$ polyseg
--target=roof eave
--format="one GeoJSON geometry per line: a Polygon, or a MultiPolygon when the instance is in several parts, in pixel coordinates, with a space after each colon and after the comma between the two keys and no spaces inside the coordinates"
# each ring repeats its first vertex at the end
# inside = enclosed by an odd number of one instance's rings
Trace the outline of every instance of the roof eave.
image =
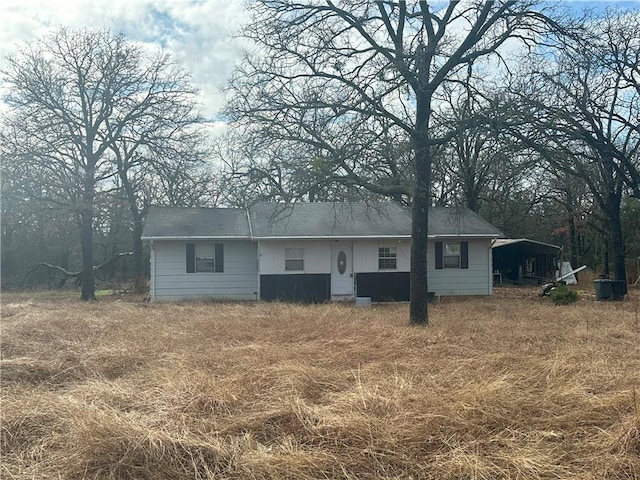
{"type": "Polygon", "coordinates": [[[498,238],[504,236],[500,233],[489,233],[469,234],[449,233],[444,234],[436,234],[428,235],[428,238],[450,238],[454,237],[469,238],[489,238],[493,239],[498,238]]]}
{"type": "Polygon", "coordinates": [[[250,236],[245,235],[243,236],[142,236],[141,239],[144,240],[219,240],[253,240],[250,236]]]}
{"type": "MultiPolygon", "coordinates": [[[[250,236],[246,235],[240,236],[208,236],[204,235],[196,236],[142,236],[141,239],[149,241],[154,240],[248,240],[255,241],[278,240],[340,240],[359,239],[364,240],[387,239],[411,239],[411,234],[392,234],[388,235],[339,235],[334,236],[330,235],[318,236],[283,235],[273,236],[250,236]]],[[[501,237],[503,235],[494,233],[474,234],[442,233],[444,234],[431,234],[427,237],[431,239],[446,238],[488,238],[493,239],[501,237]]]]}
{"type": "Polygon", "coordinates": [[[332,235],[314,236],[286,235],[272,236],[256,236],[252,238],[257,241],[272,240],[337,240],[360,239],[410,239],[412,235],[402,234],[395,234],[391,235],[342,235],[330,236],[332,235]]]}
{"type": "MultiPolygon", "coordinates": [[[[407,234],[395,234],[393,235],[363,235],[319,236],[297,236],[293,235],[287,236],[255,236],[251,238],[247,237],[241,237],[256,241],[277,240],[340,240],[359,239],[364,240],[387,239],[411,239],[411,235],[407,234]]],[[[462,234],[450,233],[448,234],[440,234],[428,235],[428,238],[434,239],[439,238],[487,238],[491,239],[500,237],[503,235],[494,233],[480,234],[462,234]]],[[[215,238],[213,237],[202,237],[205,238],[215,238]]],[[[224,238],[222,237],[214,237],[217,238],[224,238]]],[[[161,237],[165,239],[168,237],[161,237]]]]}
{"type": "Polygon", "coordinates": [[[555,249],[561,251],[562,247],[560,246],[538,241],[529,239],[506,239],[506,238],[502,241],[507,242],[500,245],[494,245],[493,248],[499,248],[522,243],[527,243],[555,249]]]}

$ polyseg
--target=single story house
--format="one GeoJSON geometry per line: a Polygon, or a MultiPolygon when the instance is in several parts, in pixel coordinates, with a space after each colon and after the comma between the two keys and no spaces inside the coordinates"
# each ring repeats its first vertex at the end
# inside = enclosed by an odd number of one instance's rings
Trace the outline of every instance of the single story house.
{"type": "Polygon", "coordinates": [[[523,238],[519,239],[496,239],[492,246],[495,278],[501,282],[513,284],[540,284],[555,279],[555,274],[558,269],[559,262],[562,258],[562,247],[532,240],[523,238]]]}
{"type": "MultiPolygon", "coordinates": [[[[356,297],[369,297],[374,301],[404,301],[409,299],[411,211],[396,203],[320,203],[289,204],[259,203],[247,208],[190,208],[152,207],[146,221],[142,238],[150,243],[150,297],[152,301],[204,297],[225,299],[317,301],[336,300],[352,300],[356,297]]],[[[467,209],[435,207],[430,210],[428,252],[428,290],[438,295],[490,295],[492,291],[492,241],[502,235],[497,229],[467,209]]]]}

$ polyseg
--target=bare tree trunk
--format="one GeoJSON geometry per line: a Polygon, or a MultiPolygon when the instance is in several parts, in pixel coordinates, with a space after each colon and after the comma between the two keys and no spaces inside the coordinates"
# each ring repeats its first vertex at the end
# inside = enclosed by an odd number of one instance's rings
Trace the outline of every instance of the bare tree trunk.
{"type": "Polygon", "coordinates": [[[472,187],[468,187],[469,189],[466,194],[466,207],[475,213],[478,213],[478,196],[474,188],[472,187]]]}
{"type": "Polygon", "coordinates": [[[578,247],[576,233],[574,212],[570,212],[568,222],[570,251],[571,255],[571,263],[574,268],[577,268],[579,263],[578,256],[578,247]]]}
{"type": "Polygon", "coordinates": [[[608,226],[610,230],[610,244],[613,250],[614,264],[614,279],[620,281],[624,281],[623,294],[628,293],[627,288],[626,267],[625,262],[626,258],[624,241],[619,206],[620,202],[618,199],[618,208],[612,207],[607,214],[608,220],[609,218],[608,226]]]}
{"type": "Polygon", "coordinates": [[[427,291],[428,287],[427,270],[428,218],[431,199],[430,193],[431,189],[431,168],[430,147],[428,143],[428,133],[430,113],[429,100],[419,99],[417,112],[416,133],[413,139],[415,155],[415,179],[412,203],[411,265],[410,280],[410,323],[418,325],[428,325],[428,302],[427,291]]]}
{"type": "Polygon", "coordinates": [[[143,264],[143,243],[141,237],[143,228],[141,215],[138,212],[134,217],[134,222],[132,236],[133,234],[133,245],[134,267],[134,285],[133,290],[137,293],[143,292],[145,285],[145,280],[143,264]]]}
{"type": "MultiPolygon", "coordinates": [[[[578,246],[575,222],[576,215],[576,211],[573,198],[573,193],[569,189],[565,189],[566,201],[565,205],[567,214],[570,257],[571,264],[573,268],[578,268],[579,264],[578,255],[578,246]]],[[[579,281],[579,273],[575,273],[576,281],[579,281]]]]}
{"type": "Polygon", "coordinates": [[[80,229],[80,235],[82,255],[82,283],[81,300],[86,301],[90,301],[95,300],[95,290],[93,260],[93,213],[94,191],[94,175],[92,169],[88,169],[85,174],[82,199],[83,204],[80,213],[80,218],[81,222],[80,229]]]}
{"type": "MultiPolygon", "coordinates": [[[[427,296],[427,290],[428,286],[427,277],[427,242],[428,206],[419,196],[418,187],[416,186],[413,199],[412,218],[411,266],[410,279],[410,322],[413,324],[428,325],[427,296]]],[[[423,187],[419,190],[425,190],[423,187]]]]}
{"type": "Polygon", "coordinates": [[[88,301],[95,300],[95,290],[93,264],[93,239],[92,222],[90,214],[84,213],[86,214],[81,214],[81,230],[80,235],[81,239],[82,259],[82,283],[81,300],[88,301]]]}
{"type": "Polygon", "coordinates": [[[143,213],[137,203],[136,192],[127,175],[127,169],[123,167],[125,162],[119,157],[119,175],[126,194],[133,222],[132,239],[133,246],[134,280],[134,285],[133,290],[137,293],[142,293],[145,287],[143,261],[143,243],[141,238],[143,229],[143,221],[142,223],[143,213]]]}

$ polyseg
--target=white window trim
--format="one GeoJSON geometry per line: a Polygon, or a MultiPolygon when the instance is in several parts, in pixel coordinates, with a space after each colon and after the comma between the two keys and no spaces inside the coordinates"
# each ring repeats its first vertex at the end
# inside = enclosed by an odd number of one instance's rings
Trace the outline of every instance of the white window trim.
{"type": "Polygon", "coordinates": [[[304,256],[304,248],[298,247],[285,247],[284,263],[284,267],[285,271],[289,272],[293,272],[297,271],[299,272],[304,271],[304,263],[305,265],[304,256]],[[300,262],[300,268],[288,268],[288,262],[300,262]]]}
{"type": "Polygon", "coordinates": [[[461,255],[461,242],[443,242],[443,269],[461,269],[462,262],[461,255]],[[446,258],[457,258],[457,265],[447,265],[446,258]],[[457,248],[457,252],[447,252],[447,247],[454,244],[457,248]]]}
{"type": "Polygon", "coordinates": [[[378,246],[378,270],[397,270],[398,252],[398,248],[394,246],[378,246]],[[389,260],[394,260],[395,267],[381,267],[380,262],[389,260]],[[388,256],[383,256],[383,251],[385,248],[388,252],[388,256]]]}

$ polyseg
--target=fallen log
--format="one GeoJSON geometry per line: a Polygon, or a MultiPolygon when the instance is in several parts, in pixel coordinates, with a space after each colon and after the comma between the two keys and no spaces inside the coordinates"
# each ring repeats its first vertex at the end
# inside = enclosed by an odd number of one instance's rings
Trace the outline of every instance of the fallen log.
{"type": "MultiPolygon", "coordinates": [[[[75,286],[80,286],[82,283],[82,271],[69,271],[63,267],[45,262],[41,262],[34,265],[25,276],[25,279],[22,284],[23,287],[31,287],[35,282],[35,275],[37,271],[43,268],[50,272],[56,272],[59,274],[60,278],[56,280],[56,288],[62,288],[68,281],[73,280],[75,286]]],[[[93,267],[94,273],[99,273],[109,267],[120,259],[125,257],[132,256],[134,252],[119,252],[114,254],[105,261],[93,267]]]]}

